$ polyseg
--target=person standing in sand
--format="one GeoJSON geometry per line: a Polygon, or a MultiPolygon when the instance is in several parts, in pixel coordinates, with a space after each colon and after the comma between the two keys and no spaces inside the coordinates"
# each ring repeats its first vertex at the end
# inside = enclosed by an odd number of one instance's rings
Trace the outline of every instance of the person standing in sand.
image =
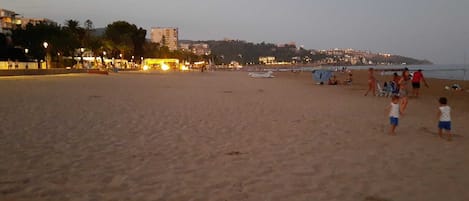
{"type": "Polygon", "coordinates": [[[410,79],[410,74],[407,68],[406,67],[402,74],[402,76],[398,84],[399,84],[399,95],[401,99],[401,109],[403,112],[407,108],[408,102],[409,89],[410,79]]]}
{"type": "Polygon", "coordinates": [[[439,132],[438,132],[440,137],[443,138],[443,130],[445,130],[446,131],[448,136],[447,140],[450,141],[452,140],[451,129],[451,110],[450,106],[447,105],[447,100],[445,97],[441,97],[439,100],[439,104],[440,104],[437,116],[439,120],[438,126],[439,130],[439,132]]]}
{"type": "Polygon", "coordinates": [[[421,69],[418,70],[418,71],[413,74],[412,81],[412,85],[413,91],[412,89],[413,96],[417,97],[419,96],[419,92],[420,86],[421,81],[423,81],[424,85],[428,88],[429,87],[425,79],[424,78],[423,74],[421,69]]]}
{"type": "Polygon", "coordinates": [[[395,95],[392,98],[390,105],[387,108],[387,112],[389,116],[391,127],[390,131],[390,135],[396,135],[395,130],[398,125],[399,121],[399,117],[401,113],[400,109],[399,100],[399,96],[395,95]]]}
{"type": "Polygon", "coordinates": [[[392,74],[394,75],[393,76],[392,80],[397,86],[401,78],[396,72],[392,74]]]}
{"type": "Polygon", "coordinates": [[[373,68],[369,68],[368,71],[368,88],[367,92],[363,95],[367,96],[370,91],[373,93],[373,96],[376,96],[376,79],[374,75],[374,70],[373,68]]]}

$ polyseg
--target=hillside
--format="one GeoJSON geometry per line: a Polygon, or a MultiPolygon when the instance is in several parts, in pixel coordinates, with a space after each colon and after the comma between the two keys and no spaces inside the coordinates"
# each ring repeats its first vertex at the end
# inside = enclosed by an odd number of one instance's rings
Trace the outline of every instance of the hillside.
{"type": "Polygon", "coordinates": [[[203,43],[208,44],[212,54],[216,57],[215,60],[219,63],[229,63],[232,61],[236,61],[242,64],[259,64],[259,57],[275,57],[275,62],[310,63],[318,65],[368,65],[391,64],[402,64],[404,63],[409,65],[428,64],[432,63],[429,61],[423,60],[397,55],[386,55],[364,51],[349,49],[319,50],[309,50],[302,48],[300,48],[293,44],[286,44],[278,45],[264,42],[260,43],[255,43],[238,40],[229,40],[217,41],[213,40],[205,41],[199,41],[181,40],[180,43],[189,44],[203,43]]]}

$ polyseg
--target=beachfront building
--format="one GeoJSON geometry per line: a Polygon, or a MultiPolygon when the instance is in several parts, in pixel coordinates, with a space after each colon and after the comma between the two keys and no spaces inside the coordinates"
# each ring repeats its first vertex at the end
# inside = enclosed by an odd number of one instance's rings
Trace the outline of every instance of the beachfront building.
{"type": "Polygon", "coordinates": [[[166,27],[155,27],[151,29],[151,42],[156,43],[158,43],[169,48],[169,49],[173,51],[178,49],[178,28],[166,27]]]}
{"type": "Polygon", "coordinates": [[[11,30],[15,28],[17,26],[21,25],[21,21],[18,17],[17,19],[18,14],[13,11],[8,10],[0,8],[0,33],[11,33],[11,30]]]}
{"type": "Polygon", "coordinates": [[[267,65],[271,65],[276,63],[276,58],[272,56],[267,56],[265,57],[259,57],[259,63],[262,64],[267,65]]]}
{"type": "Polygon", "coordinates": [[[55,22],[49,19],[45,18],[19,18],[21,25],[22,28],[24,28],[29,24],[35,25],[44,24],[56,24],[55,22]]]}
{"type": "Polygon", "coordinates": [[[198,44],[193,44],[191,47],[192,53],[193,53],[200,56],[201,55],[209,55],[211,52],[210,48],[209,50],[209,45],[205,43],[196,43],[198,44]]]}
{"type": "Polygon", "coordinates": [[[187,43],[181,43],[180,45],[179,43],[179,48],[184,51],[190,52],[196,55],[202,56],[203,55],[207,55],[211,54],[211,51],[208,44],[206,43],[193,43],[195,44],[187,43]]]}
{"type": "Polygon", "coordinates": [[[9,10],[3,9],[0,8],[0,33],[4,33],[9,34],[13,29],[21,27],[21,28],[25,28],[28,24],[36,25],[41,24],[55,24],[55,22],[51,20],[44,18],[28,18],[20,17],[18,13],[9,10]]]}

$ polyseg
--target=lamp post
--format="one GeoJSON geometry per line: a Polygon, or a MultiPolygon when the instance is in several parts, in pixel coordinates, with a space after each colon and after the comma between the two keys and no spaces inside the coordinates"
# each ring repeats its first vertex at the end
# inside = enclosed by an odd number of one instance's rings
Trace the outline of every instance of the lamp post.
{"type": "Polygon", "coordinates": [[[48,46],[49,46],[48,42],[43,42],[43,47],[45,48],[46,54],[45,59],[46,65],[46,69],[50,68],[48,66],[48,46]]]}
{"type": "Polygon", "coordinates": [[[59,67],[59,62],[61,54],[60,52],[57,52],[57,55],[56,66],[59,67]]]}
{"type": "Polygon", "coordinates": [[[123,54],[121,52],[119,55],[119,68],[123,68],[122,61],[123,54]]]}
{"type": "Polygon", "coordinates": [[[83,55],[85,48],[80,48],[80,55],[81,67],[84,68],[84,64],[83,55]]]}
{"type": "Polygon", "coordinates": [[[104,67],[106,67],[105,58],[107,53],[108,52],[104,51],[102,53],[102,63],[104,67]]]}
{"type": "MultiPolygon", "coordinates": [[[[29,53],[29,49],[25,48],[24,50],[26,58],[28,57],[27,54],[29,53]]],[[[28,69],[28,63],[26,63],[25,68],[26,69],[28,69]]],[[[28,61],[29,61],[29,60],[28,59],[28,61]]]]}

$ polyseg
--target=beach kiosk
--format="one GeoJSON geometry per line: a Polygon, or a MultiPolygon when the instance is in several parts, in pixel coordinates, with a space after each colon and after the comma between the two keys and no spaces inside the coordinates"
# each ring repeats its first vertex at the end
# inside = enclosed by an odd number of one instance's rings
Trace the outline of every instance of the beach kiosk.
{"type": "Polygon", "coordinates": [[[143,70],[157,70],[168,71],[172,69],[174,70],[178,70],[180,68],[179,59],[170,59],[152,58],[147,58],[143,60],[143,70]]]}

